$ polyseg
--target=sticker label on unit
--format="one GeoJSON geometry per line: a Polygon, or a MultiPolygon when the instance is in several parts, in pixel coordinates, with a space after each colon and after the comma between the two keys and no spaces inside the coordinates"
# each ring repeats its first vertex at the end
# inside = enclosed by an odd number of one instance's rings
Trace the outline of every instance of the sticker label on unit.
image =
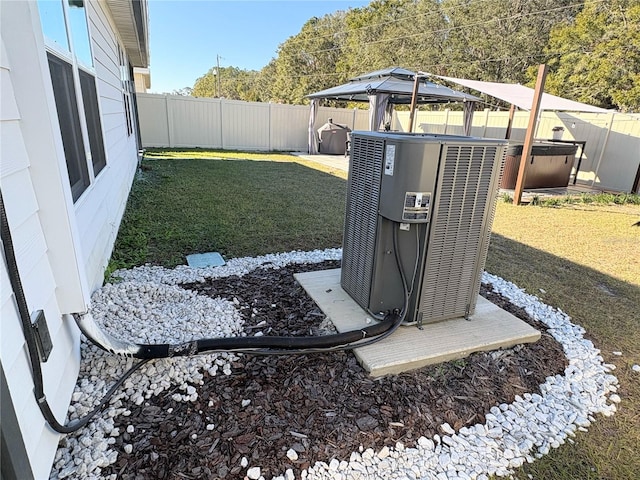
{"type": "Polygon", "coordinates": [[[394,172],[395,159],[395,155],[396,145],[386,145],[385,158],[384,174],[386,175],[393,176],[394,172]]]}
{"type": "Polygon", "coordinates": [[[419,222],[421,223],[429,221],[429,213],[431,194],[430,192],[405,192],[405,199],[403,211],[403,220],[414,222],[419,222]]]}

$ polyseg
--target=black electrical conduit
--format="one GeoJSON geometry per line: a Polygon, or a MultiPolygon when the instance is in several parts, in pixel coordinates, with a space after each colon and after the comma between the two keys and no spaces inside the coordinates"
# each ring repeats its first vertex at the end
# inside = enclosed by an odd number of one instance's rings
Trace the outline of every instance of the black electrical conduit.
{"type": "Polygon", "coordinates": [[[73,432],[85,426],[108,403],[109,399],[128,377],[143,365],[152,359],[156,359],[219,352],[234,352],[264,355],[317,353],[340,350],[346,350],[369,345],[389,336],[401,325],[406,317],[409,301],[410,291],[397,247],[397,232],[394,228],[393,239],[396,261],[400,272],[405,296],[402,310],[390,313],[379,323],[358,330],[330,335],[311,337],[289,337],[279,336],[216,338],[195,340],[180,344],[136,344],[116,339],[100,329],[89,314],[73,314],[79,328],[90,341],[103,350],[116,354],[143,359],[132,367],[112,386],[99,403],[90,413],[68,425],[62,425],[56,419],[48,403],[44,390],[40,361],[37,351],[37,342],[32,326],[17,264],[3,199],[0,191],[1,221],[1,235],[4,254],[8,268],[12,288],[16,297],[20,317],[26,341],[34,378],[34,393],[40,409],[45,419],[56,432],[65,434],[73,432]]]}
{"type": "Polygon", "coordinates": [[[37,350],[37,340],[32,326],[27,304],[17,266],[14,248],[2,195],[0,190],[0,208],[1,212],[0,229],[4,255],[8,270],[11,286],[15,296],[18,310],[27,346],[27,350],[32,368],[35,398],[43,416],[54,431],[64,434],[71,433],[87,425],[94,416],[103,409],[113,394],[131,374],[149,361],[145,359],[126,371],[123,375],[109,390],[100,402],[89,414],[67,425],[63,425],[58,422],[52,411],[45,394],[40,360],[37,350]]]}

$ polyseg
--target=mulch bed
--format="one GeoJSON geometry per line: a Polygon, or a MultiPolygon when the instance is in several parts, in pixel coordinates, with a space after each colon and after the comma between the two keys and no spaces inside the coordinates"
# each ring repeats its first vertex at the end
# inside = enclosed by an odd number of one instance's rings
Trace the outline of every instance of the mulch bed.
{"type": "MultiPolygon", "coordinates": [[[[197,387],[199,397],[195,403],[174,402],[171,390],[140,405],[127,405],[132,415],[120,419],[121,431],[134,424],[134,433],[120,434],[114,446],[120,453],[116,464],[102,471],[106,474],[115,473],[122,479],[167,479],[242,478],[241,457],[247,457],[250,466],[260,466],[265,479],[283,473],[288,467],[298,471],[319,461],[346,460],[360,447],[378,449],[400,442],[412,447],[420,436],[432,437],[446,421],[455,429],[485,422],[484,414],[494,405],[512,402],[516,394],[537,392],[547,376],[562,373],[567,363],[562,347],[520,308],[483,286],[482,295],[542,331],[542,340],[505,351],[473,354],[465,359],[372,380],[360,366],[351,352],[282,356],[244,356],[236,363],[230,376],[205,377],[205,384],[197,387]],[[287,458],[286,451],[291,448],[299,453],[295,463],[287,458]],[[133,443],[133,452],[127,455],[123,448],[126,443],[133,443]],[[215,424],[214,430],[207,431],[206,424],[215,424]],[[251,400],[244,408],[241,400],[251,400]]],[[[230,277],[182,286],[204,295],[239,300],[249,336],[261,331],[265,335],[313,335],[325,333],[321,324],[324,317],[316,305],[293,278],[293,273],[339,267],[339,262],[328,261],[319,264],[293,265],[278,269],[259,269],[242,277],[230,277]]]]}

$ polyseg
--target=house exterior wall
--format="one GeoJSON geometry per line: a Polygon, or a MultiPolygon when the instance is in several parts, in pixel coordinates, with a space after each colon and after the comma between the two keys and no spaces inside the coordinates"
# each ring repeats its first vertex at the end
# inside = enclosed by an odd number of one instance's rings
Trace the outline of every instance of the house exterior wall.
{"type": "MultiPolygon", "coordinates": [[[[0,2],[1,26],[0,85],[2,89],[0,107],[0,184],[29,311],[43,309],[54,347],[47,362],[42,364],[45,393],[54,413],[60,422],[64,422],[79,368],[79,332],[70,314],[85,311],[92,290],[101,284],[104,269],[110,255],[137,164],[136,133],[127,134],[120,78],[117,48],[118,39],[107,5],[89,1],[87,14],[95,63],[98,99],[107,164],[75,203],[72,198],[37,3],[24,2],[0,2]]],[[[0,360],[31,469],[23,477],[48,478],[59,438],[46,424],[34,399],[32,375],[14,295],[10,286],[7,266],[4,258],[0,263],[0,360]]]]}
{"type": "Polygon", "coordinates": [[[146,93],[151,84],[150,79],[150,72],[148,68],[133,68],[135,88],[136,93],[146,93]]]}
{"type": "MultiPolygon", "coordinates": [[[[26,28],[24,34],[18,35],[5,22],[9,16],[29,22],[33,11],[20,2],[2,2],[2,51],[0,65],[2,92],[2,108],[0,128],[1,159],[0,182],[26,298],[30,310],[44,309],[54,348],[48,361],[43,366],[47,396],[58,419],[64,419],[79,367],[79,334],[71,319],[62,314],[61,305],[76,306],[83,304],[83,294],[79,279],[73,279],[75,256],[69,265],[69,281],[76,284],[77,294],[68,291],[69,301],[58,296],[54,257],[61,249],[53,245],[50,251],[43,220],[46,210],[56,209],[58,219],[68,215],[59,169],[51,169],[49,200],[44,211],[38,198],[45,191],[37,189],[42,184],[41,179],[30,175],[39,163],[32,141],[37,139],[51,148],[47,160],[52,164],[58,165],[61,146],[54,136],[47,100],[41,95],[46,86],[44,50],[39,51],[37,34],[26,28]],[[38,88],[32,92],[34,102],[41,102],[39,112],[26,103],[27,87],[38,88]],[[21,82],[27,77],[32,77],[26,85],[21,82]],[[14,42],[23,39],[20,47],[14,42]]],[[[2,287],[0,295],[1,320],[0,357],[20,430],[34,478],[47,478],[58,441],[58,435],[46,426],[34,399],[32,377],[25,343],[13,293],[10,286],[7,267],[3,259],[0,269],[2,287]]],[[[74,242],[72,237],[68,236],[50,241],[74,242]]]]}
{"type": "Polygon", "coordinates": [[[138,162],[138,155],[135,129],[128,135],[125,119],[125,111],[120,84],[120,68],[118,64],[118,37],[108,11],[101,2],[87,2],[88,6],[89,27],[94,51],[97,86],[107,164],[94,180],[75,205],[77,222],[81,240],[81,249],[89,290],[93,291],[102,285],[104,272],[111,254],[138,162]]]}

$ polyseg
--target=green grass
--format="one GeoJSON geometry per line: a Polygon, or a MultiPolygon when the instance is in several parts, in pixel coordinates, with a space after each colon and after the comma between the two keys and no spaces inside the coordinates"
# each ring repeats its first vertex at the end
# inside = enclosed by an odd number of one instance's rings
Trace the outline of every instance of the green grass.
{"type": "Polygon", "coordinates": [[[560,197],[555,197],[540,199],[538,196],[536,201],[531,203],[545,207],[550,207],[567,205],[584,204],[609,205],[640,205],[640,195],[631,193],[599,193],[595,194],[589,193],[584,193],[579,195],[568,195],[560,197]]]}
{"type": "Polygon", "coordinates": [[[185,263],[185,255],[217,250],[227,258],[311,248],[337,247],[341,245],[346,185],[344,179],[309,166],[320,167],[287,155],[256,154],[253,160],[207,158],[201,151],[198,158],[176,159],[158,155],[146,157],[132,190],[107,273],[117,269],[148,263],[171,267],[185,263]]]}
{"type": "MultiPolygon", "coordinates": [[[[514,283],[571,315],[574,322],[583,326],[607,362],[616,364],[622,400],[617,413],[611,418],[599,417],[588,433],[580,433],[573,444],[567,444],[517,472],[517,479],[571,480],[576,479],[637,479],[640,468],[640,374],[631,371],[631,365],[640,363],[640,226],[633,226],[640,218],[640,207],[632,203],[624,205],[562,204],[555,208],[517,207],[500,201],[498,206],[486,269],[514,283]],[[613,356],[612,351],[621,351],[623,356],[613,356]]],[[[168,266],[184,263],[184,254],[217,250],[228,258],[298,249],[305,250],[339,246],[341,242],[346,184],[343,173],[327,173],[328,168],[287,155],[194,150],[182,151],[149,151],[134,186],[120,231],[110,268],[134,266],[148,262],[168,266]]]]}
{"type": "MultiPolygon", "coordinates": [[[[640,205],[640,195],[632,193],[583,193],[581,194],[570,194],[563,196],[555,196],[547,198],[540,197],[539,195],[534,195],[528,205],[530,206],[553,207],[573,205],[640,205]]],[[[500,195],[500,199],[505,203],[513,203],[513,198],[511,194],[506,192],[500,195]]]]}
{"type": "Polygon", "coordinates": [[[560,308],[586,329],[587,335],[601,351],[606,361],[618,366],[614,372],[621,384],[619,392],[623,400],[617,413],[611,418],[599,417],[588,433],[577,436],[575,445],[568,444],[519,471],[517,478],[525,480],[528,474],[537,479],[637,479],[640,471],[640,374],[631,370],[632,364],[640,364],[640,227],[634,225],[640,218],[640,208],[635,206],[593,206],[588,210],[569,207],[545,208],[518,207],[499,202],[486,269],[517,284],[549,304],[560,308]],[[621,357],[612,355],[614,351],[623,352],[621,357]]]}

